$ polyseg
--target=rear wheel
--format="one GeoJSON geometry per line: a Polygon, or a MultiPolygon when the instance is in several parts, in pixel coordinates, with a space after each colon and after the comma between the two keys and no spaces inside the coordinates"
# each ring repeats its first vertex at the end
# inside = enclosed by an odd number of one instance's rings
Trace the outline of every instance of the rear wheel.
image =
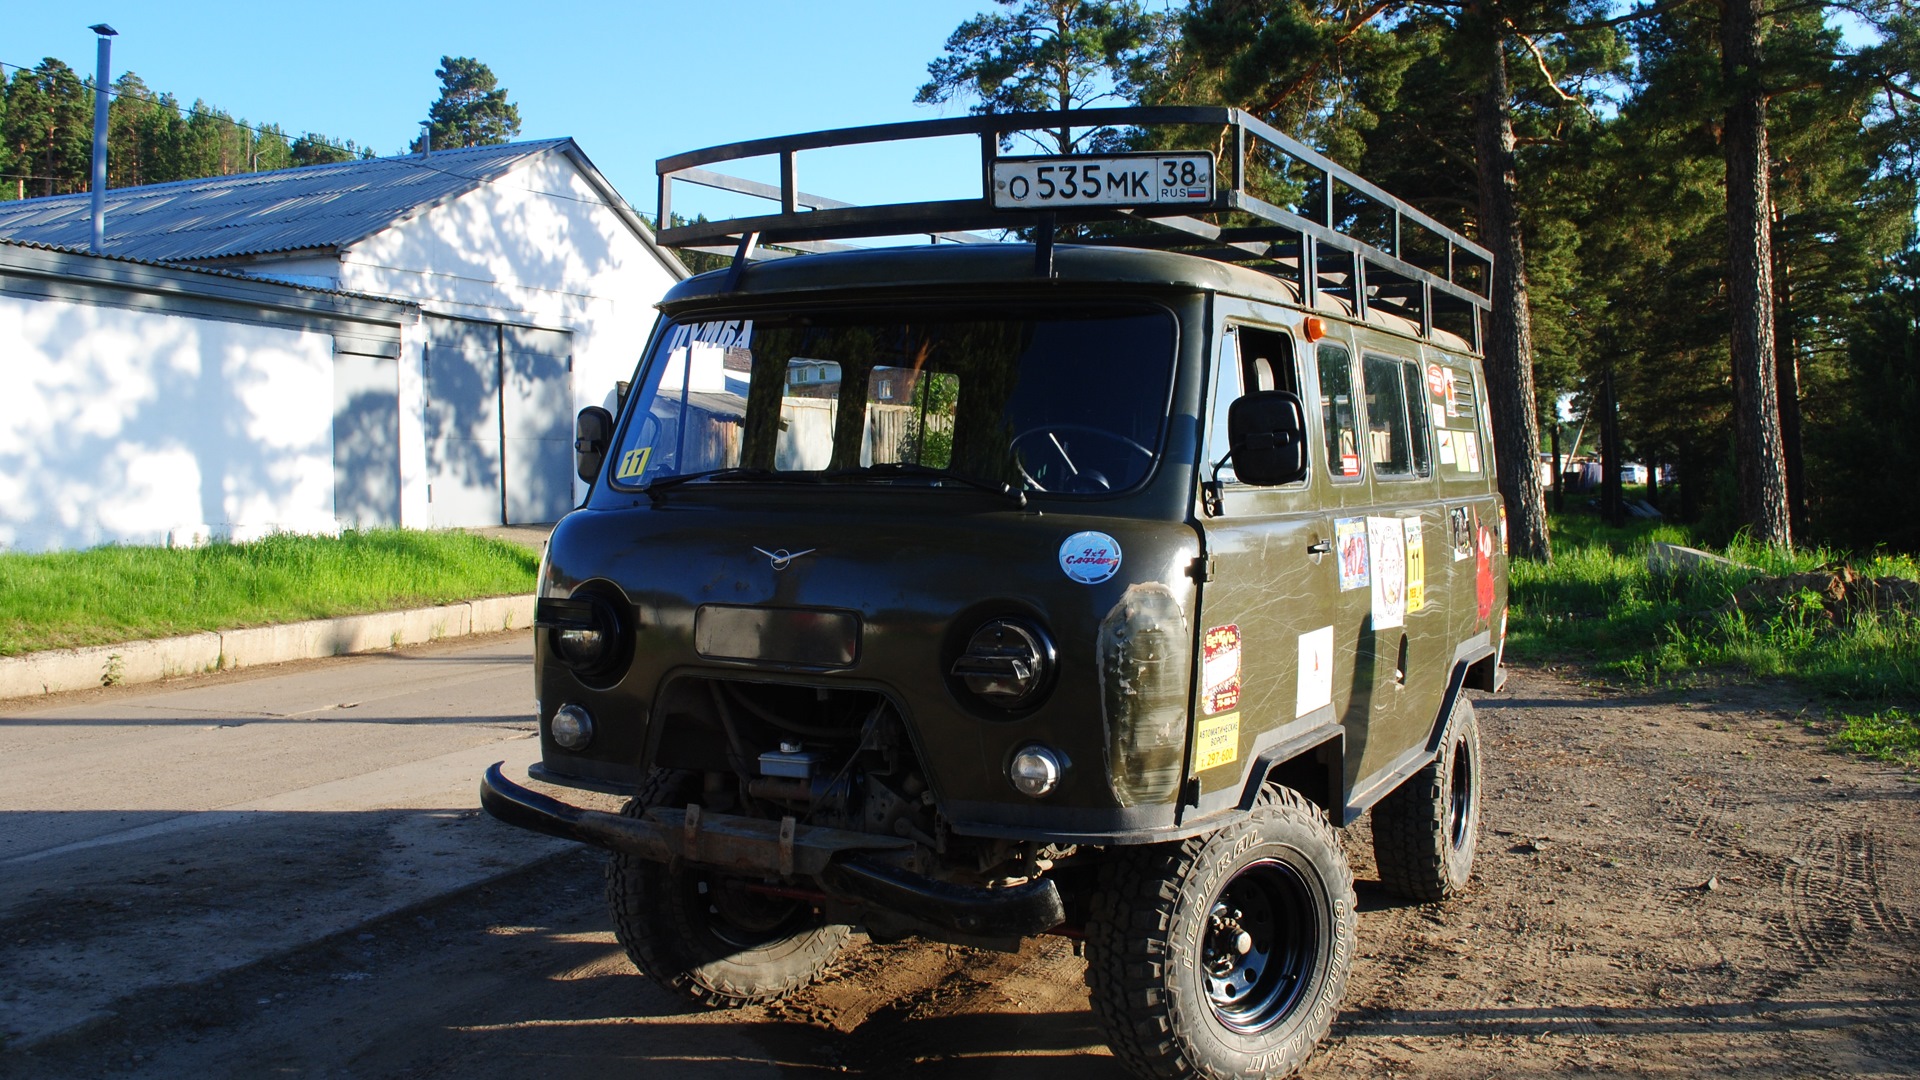
{"type": "MultiPolygon", "coordinates": [[[[850,935],[846,926],[826,923],[805,901],[769,895],[751,888],[755,880],[676,860],[664,864],[616,852],[608,863],[607,892],[617,937],[640,972],[696,1003],[721,1009],[776,1001],[811,983],[829,967],[850,935]]],[[[651,806],[685,806],[699,790],[695,774],[657,769],[622,813],[636,818],[651,806]]]]}
{"type": "Polygon", "coordinates": [[[1421,901],[1448,900],[1465,890],[1470,880],[1479,834],[1481,767],[1477,721],[1471,702],[1461,695],[1457,700],[1443,734],[1439,756],[1376,805],[1372,811],[1374,850],[1383,886],[1397,895],[1421,901]]]}
{"type": "Polygon", "coordinates": [[[1139,1077],[1283,1076],[1300,1067],[1327,1033],[1344,993],[1354,951],[1356,917],[1351,875],[1333,829],[1322,812],[1297,792],[1269,788],[1246,820],[1204,837],[1119,851],[1105,869],[1087,928],[1088,974],[1092,1005],[1117,1056],[1139,1077]]]}

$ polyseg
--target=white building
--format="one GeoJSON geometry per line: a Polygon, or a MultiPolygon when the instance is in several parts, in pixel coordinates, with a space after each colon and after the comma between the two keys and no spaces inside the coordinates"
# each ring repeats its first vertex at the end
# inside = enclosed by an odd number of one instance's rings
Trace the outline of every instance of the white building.
{"type": "Polygon", "coordinates": [[[371,525],[444,526],[549,521],[568,510],[585,490],[572,472],[572,415],[585,404],[609,404],[643,349],[658,298],[684,271],[569,138],[110,190],[103,255],[86,254],[91,214],[87,194],[0,203],[0,347],[11,388],[0,400],[0,546],[27,550],[371,525]]]}

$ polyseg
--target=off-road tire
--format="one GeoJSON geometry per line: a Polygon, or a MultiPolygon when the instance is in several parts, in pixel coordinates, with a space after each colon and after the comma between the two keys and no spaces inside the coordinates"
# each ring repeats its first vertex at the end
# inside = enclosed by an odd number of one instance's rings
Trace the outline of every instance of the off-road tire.
{"type": "Polygon", "coordinates": [[[1381,880],[1387,890],[1402,897],[1422,901],[1444,901],[1460,894],[1469,884],[1479,836],[1482,765],[1475,712],[1470,701],[1460,695],[1447,722],[1436,759],[1404,782],[1372,808],[1373,846],[1381,880]]]}
{"type": "MultiPolygon", "coordinates": [[[[639,971],[694,1003],[713,1008],[735,1008],[778,1001],[820,978],[837,957],[850,936],[847,926],[825,923],[802,901],[745,898],[777,918],[777,925],[744,930],[732,924],[707,897],[729,880],[727,875],[681,862],[659,863],[616,852],[607,863],[607,895],[617,937],[639,971]]],[[[651,806],[685,806],[698,793],[698,776],[684,771],[655,769],[622,814],[638,818],[651,806]]]]}
{"type": "Polygon", "coordinates": [[[1301,1066],[1328,1032],[1345,992],[1355,948],[1356,912],[1351,873],[1334,830],[1321,810],[1295,791],[1269,787],[1246,819],[1208,835],[1163,844],[1117,849],[1103,870],[1087,926],[1087,977],[1092,1005],[1117,1059],[1142,1078],[1286,1076],[1301,1066]],[[1271,987],[1242,968],[1233,973],[1251,979],[1241,999],[1209,987],[1209,965],[1247,965],[1264,956],[1277,962],[1260,966],[1271,987]],[[1283,897],[1287,903],[1265,905],[1270,918],[1262,919],[1252,895],[1283,897]],[[1242,938],[1248,946],[1221,947],[1242,938]]]}

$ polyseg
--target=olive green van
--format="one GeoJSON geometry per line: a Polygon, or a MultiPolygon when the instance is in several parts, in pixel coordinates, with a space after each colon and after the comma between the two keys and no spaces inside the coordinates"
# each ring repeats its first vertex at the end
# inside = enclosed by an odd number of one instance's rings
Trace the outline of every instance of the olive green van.
{"type": "Polygon", "coordinates": [[[591,494],[554,529],[540,572],[534,664],[543,756],[536,780],[633,796],[622,815],[580,809],[488,772],[482,803],[501,820],[610,849],[608,893],[617,934],[640,970],[698,1003],[729,1007],[780,999],[821,975],[857,928],[878,941],[914,936],[1003,950],[1048,933],[1084,943],[1092,1005],[1120,1059],[1140,1075],[1286,1075],[1308,1058],[1340,1006],[1355,948],[1355,889],[1336,833],[1369,809],[1382,884],[1411,898],[1443,900],[1468,886],[1478,833],[1481,757],[1469,689],[1498,690],[1506,608],[1506,543],[1477,345],[1491,266],[1486,252],[1278,132],[1233,109],[1182,108],[1075,112],[1072,124],[1204,132],[1201,149],[1045,158],[1002,154],[1012,132],[1062,127],[1059,114],[971,117],[742,143],[661,161],[663,220],[674,181],[775,199],[772,214],[662,229],[665,245],[733,252],[733,264],[673,288],[617,418],[592,408],[580,416],[579,463],[591,494]],[[829,204],[794,187],[794,157],[806,149],[976,134],[983,153],[979,199],[870,207],[829,204]],[[706,166],[762,155],[780,161],[779,186],[722,176],[706,166]],[[924,246],[848,248],[848,237],[929,234],[924,246]],[[1249,191],[1294,177],[1289,208],[1249,191]]]}

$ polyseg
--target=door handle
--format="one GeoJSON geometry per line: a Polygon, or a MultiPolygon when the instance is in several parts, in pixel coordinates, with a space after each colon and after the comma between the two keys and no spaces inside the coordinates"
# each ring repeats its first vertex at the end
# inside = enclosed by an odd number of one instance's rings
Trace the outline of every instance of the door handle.
{"type": "Polygon", "coordinates": [[[1329,553],[1331,550],[1331,544],[1329,540],[1321,539],[1310,544],[1307,549],[1307,553],[1315,555],[1329,553]]]}

